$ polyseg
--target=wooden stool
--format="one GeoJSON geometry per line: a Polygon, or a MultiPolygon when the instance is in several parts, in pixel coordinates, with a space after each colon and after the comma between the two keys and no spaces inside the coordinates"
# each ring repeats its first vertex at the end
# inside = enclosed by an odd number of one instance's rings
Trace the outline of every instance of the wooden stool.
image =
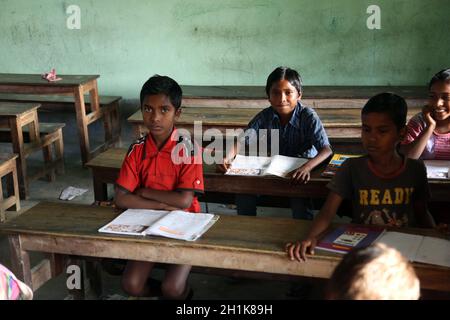
{"type": "Polygon", "coordinates": [[[16,166],[16,162],[17,154],[0,154],[0,222],[4,222],[6,218],[5,211],[13,206],[15,211],[20,211],[20,200],[19,193],[18,180],[16,166]],[[6,200],[3,195],[3,190],[1,180],[4,177],[6,177],[7,195],[6,200]]]}

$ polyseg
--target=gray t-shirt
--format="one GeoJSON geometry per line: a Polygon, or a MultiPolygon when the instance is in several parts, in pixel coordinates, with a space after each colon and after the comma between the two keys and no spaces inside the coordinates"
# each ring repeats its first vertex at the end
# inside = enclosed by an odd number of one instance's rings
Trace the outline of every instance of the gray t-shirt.
{"type": "Polygon", "coordinates": [[[368,224],[387,225],[401,227],[414,227],[416,224],[413,205],[415,200],[422,199],[425,201],[430,197],[425,166],[421,160],[406,159],[406,162],[400,171],[393,176],[388,178],[383,178],[375,174],[369,166],[368,157],[352,158],[346,160],[327,187],[344,198],[352,201],[353,215],[353,223],[368,224]]]}

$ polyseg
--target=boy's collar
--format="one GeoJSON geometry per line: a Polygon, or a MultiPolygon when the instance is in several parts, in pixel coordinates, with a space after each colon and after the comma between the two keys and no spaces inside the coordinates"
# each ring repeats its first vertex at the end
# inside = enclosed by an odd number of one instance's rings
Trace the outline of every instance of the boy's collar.
{"type": "Polygon", "coordinates": [[[172,150],[175,144],[177,143],[178,139],[178,132],[176,128],[177,127],[173,127],[172,131],[169,137],[160,150],[158,150],[157,146],[151,134],[149,132],[147,135],[147,145],[146,149],[148,150],[147,154],[149,157],[153,157],[155,155],[159,152],[162,152],[171,153],[172,150]]]}

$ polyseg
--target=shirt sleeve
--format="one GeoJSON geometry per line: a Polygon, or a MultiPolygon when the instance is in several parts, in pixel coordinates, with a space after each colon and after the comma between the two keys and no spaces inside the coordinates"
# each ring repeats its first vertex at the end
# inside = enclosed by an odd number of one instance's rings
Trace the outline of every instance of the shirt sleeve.
{"type": "Polygon", "coordinates": [[[351,165],[352,159],[347,159],[337,171],[335,176],[332,179],[327,185],[327,188],[331,191],[335,192],[343,198],[348,199],[352,199],[352,188],[351,169],[351,165]]]}
{"type": "Polygon", "coordinates": [[[311,124],[310,125],[309,130],[309,135],[308,135],[311,139],[311,143],[319,152],[323,147],[327,146],[331,146],[329,140],[322,123],[319,117],[315,111],[311,109],[311,112],[308,117],[307,123],[311,124]]]}
{"type": "Polygon", "coordinates": [[[402,142],[403,145],[408,144],[412,142],[422,133],[425,128],[425,124],[421,120],[421,114],[416,114],[415,116],[410,119],[407,125],[407,132],[405,138],[402,142]]]}
{"type": "Polygon", "coordinates": [[[204,191],[203,165],[202,158],[202,148],[201,148],[195,144],[196,152],[192,155],[191,155],[189,163],[183,163],[180,171],[177,184],[175,188],[177,190],[188,190],[193,191],[197,194],[202,194],[204,191]]]}
{"type": "Polygon", "coordinates": [[[129,150],[124,160],[117,179],[116,181],[116,185],[121,188],[131,193],[134,192],[139,185],[140,181],[138,173],[138,169],[136,159],[136,152],[133,148],[133,144],[129,150]]]}

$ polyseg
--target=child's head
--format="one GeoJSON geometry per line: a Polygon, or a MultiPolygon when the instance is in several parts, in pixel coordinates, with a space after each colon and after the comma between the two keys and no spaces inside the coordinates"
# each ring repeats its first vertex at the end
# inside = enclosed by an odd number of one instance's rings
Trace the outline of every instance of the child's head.
{"type": "Polygon", "coordinates": [[[417,300],[420,295],[420,283],[411,264],[395,249],[389,247],[381,243],[376,243],[372,245],[364,248],[354,249],[346,255],[334,271],[329,281],[326,294],[328,299],[349,300],[417,300]]]}
{"type": "Polygon", "coordinates": [[[450,118],[450,69],[444,69],[435,74],[432,78],[429,83],[429,104],[433,109],[433,118],[439,121],[445,120],[450,118]]]}
{"type": "Polygon", "coordinates": [[[181,88],[176,81],[166,76],[154,75],[145,82],[140,92],[141,110],[142,110],[144,123],[153,137],[153,138],[165,140],[170,136],[176,119],[177,119],[181,112],[180,105],[181,107],[182,92],[181,88]]]}
{"type": "Polygon", "coordinates": [[[278,67],[268,76],[265,90],[272,107],[275,111],[281,115],[290,115],[295,108],[302,95],[302,81],[300,76],[296,70],[285,67],[278,67]]]}
{"type": "Polygon", "coordinates": [[[405,100],[401,97],[392,93],[381,93],[370,98],[363,108],[361,113],[362,127],[362,139],[363,145],[369,154],[382,154],[395,151],[398,144],[403,138],[406,132],[406,126],[407,106],[405,100]]]}

